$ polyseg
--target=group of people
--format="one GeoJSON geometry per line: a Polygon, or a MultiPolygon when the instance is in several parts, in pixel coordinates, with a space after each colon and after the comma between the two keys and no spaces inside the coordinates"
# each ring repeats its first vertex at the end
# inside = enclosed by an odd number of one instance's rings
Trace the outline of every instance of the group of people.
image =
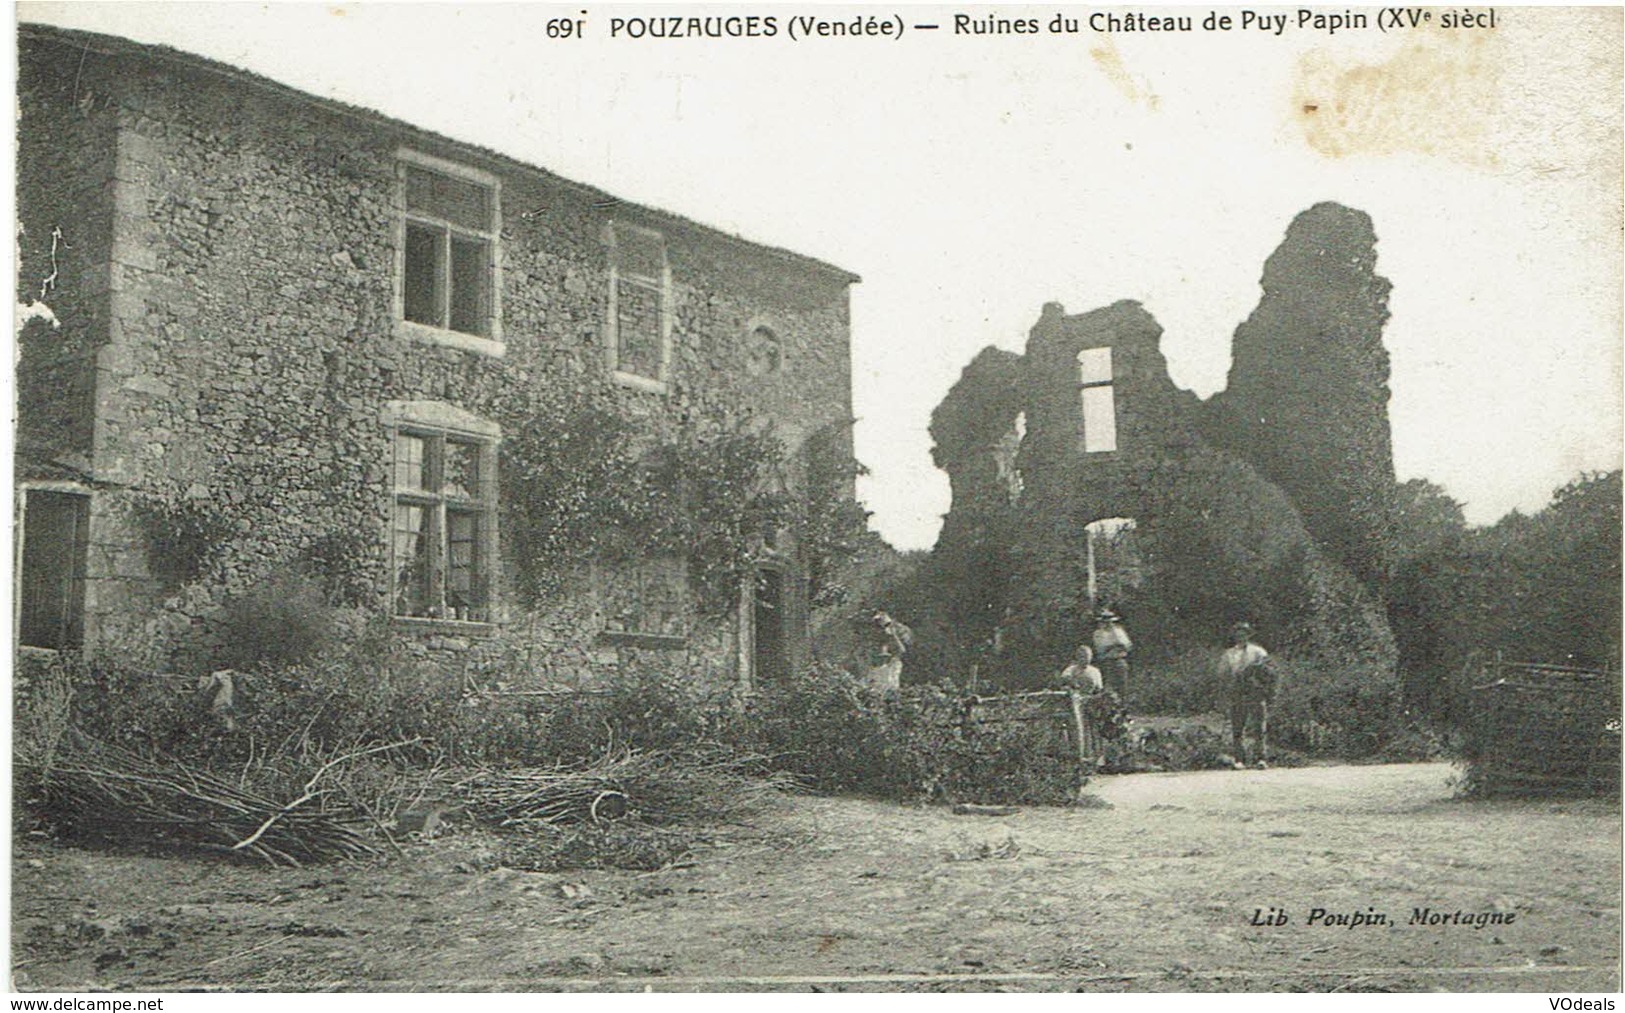
{"type": "MultiPolygon", "coordinates": [[[[1228,691],[1234,768],[1241,769],[1249,765],[1262,769],[1267,768],[1268,712],[1279,678],[1268,651],[1253,641],[1254,627],[1242,621],[1232,628],[1229,644],[1219,657],[1219,669],[1228,691]],[[1246,744],[1250,733],[1253,749],[1246,744]]],[[[1100,694],[1109,704],[1104,710],[1120,716],[1122,700],[1128,695],[1132,641],[1119,615],[1107,608],[1097,614],[1089,642],[1078,646],[1070,663],[1058,674],[1058,685],[1092,697],[1100,694]]],[[[877,609],[859,622],[867,628],[865,666],[868,681],[882,690],[894,691],[899,688],[904,656],[912,642],[912,630],[885,612],[877,609]]],[[[998,648],[996,631],[994,649],[998,648]]]]}
{"type": "MultiPolygon", "coordinates": [[[[1278,673],[1267,651],[1253,641],[1254,627],[1242,621],[1232,628],[1229,644],[1219,657],[1219,669],[1228,692],[1232,747],[1231,763],[1236,770],[1250,765],[1260,769],[1267,769],[1268,711],[1278,683],[1278,673]],[[1246,745],[1249,732],[1254,745],[1250,751],[1246,745]]],[[[1090,643],[1079,645],[1071,662],[1061,672],[1057,680],[1061,687],[1089,694],[1106,694],[1117,706],[1126,695],[1132,642],[1117,615],[1108,610],[1098,614],[1090,643]],[[1096,660],[1107,670],[1104,675],[1096,660]]]]}
{"type": "Polygon", "coordinates": [[[1110,692],[1121,698],[1126,695],[1129,672],[1128,657],[1133,648],[1132,642],[1118,615],[1108,610],[1098,613],[1090,643],[1079,645],[1072,661],[1062,672],[1059,680],[1062,686],[1086,692],[1110,692]],[[1104,667],[1105,673],[1095,665],[1096,660],[1104,667]]]}

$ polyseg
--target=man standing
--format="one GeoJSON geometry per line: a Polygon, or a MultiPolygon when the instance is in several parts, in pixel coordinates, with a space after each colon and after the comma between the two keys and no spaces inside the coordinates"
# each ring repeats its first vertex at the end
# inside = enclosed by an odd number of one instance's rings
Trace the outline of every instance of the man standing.
{"type": "Polygon", "coordinates": [[[1096,617],[1096,624],[1091,638],[1094,658],[1102,670],[1106,688],[1117,694],[1119,698],[1126,701],[1129,672],[1128,667],[1128,657],[1133,647],[1131,639],[1122,625],[1120,617],[1109,609],[1103,609],[1096,617]]]}
{"type": "Polygon", "coordinates": [[[894,692],[899,689],[904,657],[912,640],[913,633],[908,626],[894,619],[883,610],[876,610],[869,618],[867,625],[869,642],[865,661],[867,681],[875,688],[885,692],[894,692]]]}
{"type": "Polygon", "coordinates": [[[1057,682],[1068,692],[1078,749],[1086,777],[1100,771],[1105,765],[1105,744],[1102,722],[1095,720],[1104,707],[1106,713],[1112,712],[1109,700],[1114,701],[1114,697],[1104,691],[1102,675],[1092,663],[1092,649],[1087,645],[1078,645],[1072,662],[1058,675],[1057,682]]]}
{"type": "Polygon", "coordinates": [[[1235,769],[1243,769],[1248,759],[1244,741],[1248,725],[1256,727],[1257,756],[1254,765],[1259,769],[1267,769],[1267,729],[1268,707],[1275,691],[1276,675],[1268,652],[1251,640],[1253,630],[1249,623],[1241,622],[1232,629],[1231,645],[1221,655],[1221,672],[1229,683],[1232,742],[1235,769]]]}

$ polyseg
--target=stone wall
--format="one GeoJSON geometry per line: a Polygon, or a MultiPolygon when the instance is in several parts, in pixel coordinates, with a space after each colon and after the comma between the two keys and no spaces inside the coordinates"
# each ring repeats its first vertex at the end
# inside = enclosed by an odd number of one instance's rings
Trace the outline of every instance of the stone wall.
{"type": "MultiPolygon", "coordinates": [[[[1380,335],[1387,284],[1375,275],[1368,218],[1324,204],[1298,218],[1266,270],[1265,302],[1238,334],[1231,390],[1207,403],[1172,384],[1160,346],[1161,327],[1138,303],[1126,302],[1071,316],[1058,304],[1046,304],[1021,356],[989,349],[978,355],[933,418],[936,460],[951,476],[954,502],[915,596],[923,629],[944,629],[951,644],[922,648],[954,666],[934,675],[964,678],[971,663],[1007,686],[1033,686],[1053,676],[1089,633],[1091,608],[1109,605],[1127,615],[1141,664],[1194,687],[1232,622],[1249,619],[1267,644],[1296,666],[1293,711],[1306,715],[1348,688],[1379,695],[1394,685],[1396,649],[1381,606],[1381,514],[1370,509],[1392,489],[1392,466],[1386,414],[1386,357],[1380,335]],[[1111,517],[1135,520],[1133,544],[1140,572],[1129,600],[1089,600],[1088,525],[1111,517]],[[1088,441],[1080,357],[1108,348],[1116,446],[1101,451],[1088,441]],[[1001,434],[1018,415],[1026,421],[1014,462],[1021,481],[1017,498],[1000,479],[1001,434]]],[[[1213,704],[1167,679],[1143,695],[1130,686],[1130,703],[1213,704]]]]}
{"type": "MultiPolygon", "coordinates": [[[[25,222],[58,218],[103,175],[104,215],[117,225],[81,255],[102,260],[110,292],[61,295],[64,329],[100,320],[101,393],[94,470],[111,491],[99,497],[92,538],[102,549],[90,577],[98,585],[96,635],[102,640],[184,641],[223,601],[342,536],[350,537],[364,604],[388,608],[392,445],[380,413],[388,402],[440,402],[515,431],[527,424],[527,397],[585,390],[654,438],[696,412],[773,420],[792,447],[821,428],[851,419],[847,275],[814,262],[741,242],[481,151],[187,57],[163,58],[124,44],[86,47],[26,33],[20,45],[32,74],[23,98],[62,89],[64,77],[97,98],[66,130],[51,129],[59,113],[23,138],[27,157],[76,181],[62,196],[21,177],[20,214],[25,222]],[[397,154],[402,148],[490,175],[500,181],[500,356],[489,342],[465,348],[411,338],[397,321],[397,254],[402,226],[397,154]],[[666,394],[615,383],[605,349],[611,222],[656,230],[664,236],[671,277],[672,366],[666,394]],[[204,573],[180,588],[160,587],[147,565],[147,538],[134,507],[145,498],[222,519],[228,529],[204,573]],[[746,368],[765,331],[778,344],[776,369],[746,368]]],[[[527,614],[498,586],[499,624],[413,622],[427,651],[523,652],[544,675],[582,679],[646,650],[724,678],[732,666],[731,628],[678,608],[667,623],[682,641],[617,643],[602,639],[626,599],[647,585],[637,573],[599,567],[571,580],[573,594],[538,615],[527,614]]]]}
{"type": "Polygon", "coordinates": [[[1236,331],[1228,386],[1209,405],[1207,436],[1212,442],[1245,457],[1292,496],[1310,530],[1332,556],[1379,593],[1386,587],[1393,558],[1393,490],[1395,485],[1388,408],[1389,357],[1381,339],[1391,284],[1376,273],[1376,239],[1370,218],[1363,212],[1324,202],[1299,214],[1264,267],[1260,304],[1236,331]]]}
{"type": "Polygon", "coordinates": [[[18,478],[87,477],[93,440],[96,354],[107,341],[109,322],[107,297],[110,281],[108,259],[113,221],[110,194],[115,145],[115,123],[108,114],[112,96],[62,70],[62,61],[72,58],[59,50],[37,51],[25,49],[19,53],[17,183],[19,200],[17,228],[18,302],[48,305],[60,324],[53,328],[41,319],[28,324],[19,337],[18,398],[31,409],[20,416],[17,443],[18,478]]]}

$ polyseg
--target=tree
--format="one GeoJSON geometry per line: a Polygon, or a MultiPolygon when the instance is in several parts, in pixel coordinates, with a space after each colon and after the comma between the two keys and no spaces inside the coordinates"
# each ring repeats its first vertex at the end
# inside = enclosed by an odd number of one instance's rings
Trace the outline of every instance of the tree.
{"type": "Polygon", "coordinates": [[[1387,604],[1389,619],[1399,653],[1399,665],[1406,700],[1427,710],[1436,707],[1436,688],[1443,685],[1449,665],[1445,625],[1452,616],[1447,597],[1460,591],[1446,589],[1460,581],[1446,579],[1444,573],[1458,569],[1468,531],[1462,506],[1436,484],[1420,477],[1398,485],[1394,492],[1395,518],[1393,557],[1396,566],[1387,604]]]}
{"type": "Polygon", "coordinates": [[[1621,472],[1584,474],[1555,492],[1551,504],[1532,516],[1513,511],[1493,525],[1434,543],[1432,548],[1410,556],[1389,609],[1401,645],[1410,701],[1447,720],[1460,716],[1460,679],[1476,658],[1499,654],[1510,660],[1590,666],[1619,665],[1621,632],[1621,472]]]}
{"type": "Polygon", "coordinates": [[[1529,536],[1520,540],[1519,555],[1530,576],[1530,599],[1520,603],[1518,620],[1511,624],[1530,659],[1598,666],[1618,663],[1621,638],[1621,472],[1585,474],[1555,492],[1552,504],[1535,517],[1529,536]]]}
{"type": "Polygon", "coordinates": [[[1448,551],[1458,546],[1467,529],[1462,505],[1449,496],[1442,487],[1428,480],[1419,478],[1400,483],[1395,492],[1395,556],[1400,561],[1417,559],[1442,550],[1448,551]]]}

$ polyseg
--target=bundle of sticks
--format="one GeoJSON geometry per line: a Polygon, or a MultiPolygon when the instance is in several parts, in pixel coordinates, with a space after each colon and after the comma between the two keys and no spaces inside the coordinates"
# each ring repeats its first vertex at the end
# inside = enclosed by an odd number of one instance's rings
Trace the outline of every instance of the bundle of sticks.
{"type": "Polygon", "coordinates": [[[258,858],[275,865],[298,866],[318,860],[367,856],[377,852],[362,831],[360,814],[317,787],[317,781],[333,764],[324,765],[291,802],[277,802],[231,782],[171,759],[150,759],[73,732],[65,739],[62,750],[48,769],[23,771],[37,786],[38,802],[48,820],[75,837],[114,845],[197,849],[258,858]]]}
{"type": "Polygon", "coordinates": [[[606,757],[582,769],[544,768],[482,771],[462,781],[455,789],[462,811],[476,821],[500,827],[601,822],[627,817],[655,826],[697,823],[744,823],[775,804],[796,782],[787,774],[765,772],[761,757],[688,751],[680,753],[629,753],[606,757]]]}

